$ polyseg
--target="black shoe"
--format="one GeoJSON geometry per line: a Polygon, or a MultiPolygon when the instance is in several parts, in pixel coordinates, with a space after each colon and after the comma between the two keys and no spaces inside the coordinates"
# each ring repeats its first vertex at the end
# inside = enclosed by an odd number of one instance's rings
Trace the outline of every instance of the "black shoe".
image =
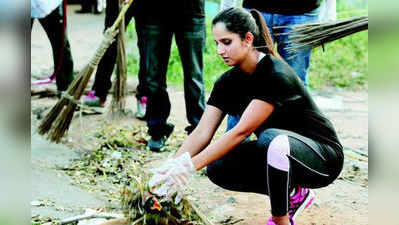
{"type": "Polygon", "coordinates": [[[147,145],[148,148],[152,151],[158,152],[162,150],[161,149],[165,146],[165,143],[168,137],[164,136],[163,135],[160,139],[156,140],[153,138],[150,139],[147,145]]]}
{"type": "Polygon", "coordinates": [[[151,138],[147,144],[147,146],[151,151],[155,151],[157,152],[161,151],[162,148],[165,147],[165,144],[168,138],[171,134],[173,132],[174,126],[173,124],[167,124],[165,132],[165,134],[159,137],[151,137],[151,138]]]}

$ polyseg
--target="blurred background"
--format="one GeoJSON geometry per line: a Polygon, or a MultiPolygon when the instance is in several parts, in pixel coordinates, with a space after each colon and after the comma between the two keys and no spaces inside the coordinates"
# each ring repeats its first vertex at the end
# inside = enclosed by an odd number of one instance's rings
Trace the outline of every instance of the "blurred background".
{"type": "MultiPolygon", "coordinates": [[[[364,77],[354,76],[359,80],[361,85],[366,85],[369,91],[370,108],[369,124],[370,130],[369,140],[370,164],[370,213],[369,224],[397,224],[398,218],[396,211],[399,190],[397,172],[399,168],[397,161],[399,155],[397,139],[398,139],[399,93],[399,55],[399,25],[399,2],[394,0],[346,1],[338,0],[338,6],[351,7],[351,4],[357,4],[362,7],[366,6],[371,19],[368,33],[370,52],[368,56],[370,65],[366,64],[367,68],[358,68],[364,70],[364,77]]],[[[0,225],[18,225],[30,223],[30,180],[29,176],[30,160],[30,95],[29,91],[30,71],[30,0],[1,0],[0,5],[0,68],[0,141],[1,145],[0,166],[1,183],[0,188],[0,225]]],[[[313,88],[317,87],[317,80],[313,80],[311,84],[313,88]]],[[[354,44],[362,40],[353,40],[354,44]]],[[[212,84],[212,77],[207,87],[212,84]]]]}

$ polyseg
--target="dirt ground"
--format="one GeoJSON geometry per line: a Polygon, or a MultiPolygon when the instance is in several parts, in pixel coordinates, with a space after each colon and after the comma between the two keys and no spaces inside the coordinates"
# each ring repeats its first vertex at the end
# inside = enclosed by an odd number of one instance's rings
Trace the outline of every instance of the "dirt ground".
{"type": "MultiPolygon", "coordinates": [[[[321,108],[332,121],[344,146],[347,150],[344,169],[340,177],[330,186],[315,190],[316,199],[313,205],[297,218],[297,224],[304,225],[341,225],[352,224],[361,225],[368,224],[368,159],[360,158],[350,150],[354,149],[368,155],[368,98],[367,91],[331,90],[313,94],[321,99],[336,100],[339,104],[338,108],[328,104],[321,108]]],[[[263,196],[258,194],[242,193],[227,191],[211,183],[205,176],[197,174],[190,185],[192,190],[189,197],[198,204],[200,208],[210,219],[216,223],[230,217],[240,225],[263,225],[271,213],[267,196],[263,196]]],[[[75,70],[78,71],[88,61],[98,44],[101,37],[103,15],[75,15],[74,11],[78,6],[73,5],[68,7],[70,19],[68,31],[75,63],[75,70]]],[[[51,54],[49,44],[41,27],[36,22],[32,31],[31,58],[32,75],[39,76],[44,76],[52,71],[51,54]]],[[[105,114],[80,117],[77,113],[74,119],[67,138],[63,141],[65,145],[77,147],[82,145],[82,150],[91,145],[89,140],[85,140],[83,134],[99,126],[105,120],[110,118],[105,114]]],[[[180,87],[170,87],[169,91],[172,104],[172,112],[169,120],[176,125],[177,130],[182,130],[186,126],[184,97],[180,87]]],[[[55,104],[57,98],[42,98],[32,97],[32,125],[34,130],[40,120],[39,115],[43,116],[50,107],[55,104]]],[[[127,107],[135,112],[136,100],[132,94],[127,99],[127,107]]],[[[145,124],[131,116],[118,123],[129,124],[145,124]]],[[[158,159],[153,161],[151,165],[157,163],[167,157],[168,153],[154,153],[158,159]]]]}

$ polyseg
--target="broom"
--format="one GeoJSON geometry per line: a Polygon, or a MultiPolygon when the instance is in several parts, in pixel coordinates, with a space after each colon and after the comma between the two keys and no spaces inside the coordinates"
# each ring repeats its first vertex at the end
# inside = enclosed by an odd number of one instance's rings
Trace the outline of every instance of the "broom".
{"type": "MultiPolygon", "coordinates": [[[[333,22],[321,23],[313,23],[297,25],[291,26],[291,30],[288,32],[275,34],[278,35],[289,35],[289,39],[285,43],[289,45],[285,49],[292,53],[302,50],[315,48],[319,46],[323,46],[323,50],[325,43],[331,42],[336,40],[358,32],[368,29],[368,15],[364,16],[361,16],[338,20],[333,22]]],[[[275,29],[284,28],[288,26],[280,26],[275,29]]]]}
{"type": "Polygon", "coordinates": [[[118,32],[117,28],[133,0],[130,0],[121,10],[116,20],[112,26],[107,29],[100,45],[97,49],[94,55],[87,65],[82,69],[77,77],[73,81],[61,98],[44,118],[38,128],[38,133],[41,135],[48,133],[48,139],[53,142],[59,143],[61,139],[69,128],[74,112],[79,104],[79,100],[82,95],[95,68],[98,64],[107,49],[114,40],[114,38],[118,32]]]}
{"type": "MultiPolygon", "coordinates": [[[[113,96],[111,104],[111,110],[113,117],[117,118],[125,114],[126,98],[125,100],[126,93],[127,71],[126,66],[125,33],[125,21],[124,16],[119,25],[119,33],[117,41],[117,75],[114,81],[113,96]]],[[[123,6],[120,1],[120,11],[123,6]]]]}

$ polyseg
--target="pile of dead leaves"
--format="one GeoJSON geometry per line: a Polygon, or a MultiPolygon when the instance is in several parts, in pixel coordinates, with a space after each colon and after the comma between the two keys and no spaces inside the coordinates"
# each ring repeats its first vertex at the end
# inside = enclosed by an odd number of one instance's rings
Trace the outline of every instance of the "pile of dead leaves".
{"type": "MultiPolygon", "coordinates": [[[[146,126],[142,125],[127,125],[119,126],[106,121],[97,129],[86,135],[91,143],[95,143],[95,148],[83,153],[80,158],[73,161],[67,167],[59,168],[67,173],[76,184],[88,190],[93,191],[105,192],[109,198],[115,199],[119,199],[119,190],[131,181],[136,174],[136,168],[148,166],[149,163],[161,159],[159,153],[154,153],[145,148],[149,138],[146,126]]],[[[172,153],[178,149],[186,136],[183,130],[177,130],[169,137],[168,146],[164,151],[172,153]]]]}
{"type": "Polygon", "coordinates": [[[129,185],[124,188],[121,192],[121,200],[124,213],[129,222],[128,224],[169,225],[186,225],[203,224],[203,223],[197,213],[192,206],[190,202],[184,198],[180,203],[176,204],[171,200],[167,201],[158,199],[156,195],[152,194],[147,185],[149,177],[144,171],[137,169],[137,174],[129,185]]]}

